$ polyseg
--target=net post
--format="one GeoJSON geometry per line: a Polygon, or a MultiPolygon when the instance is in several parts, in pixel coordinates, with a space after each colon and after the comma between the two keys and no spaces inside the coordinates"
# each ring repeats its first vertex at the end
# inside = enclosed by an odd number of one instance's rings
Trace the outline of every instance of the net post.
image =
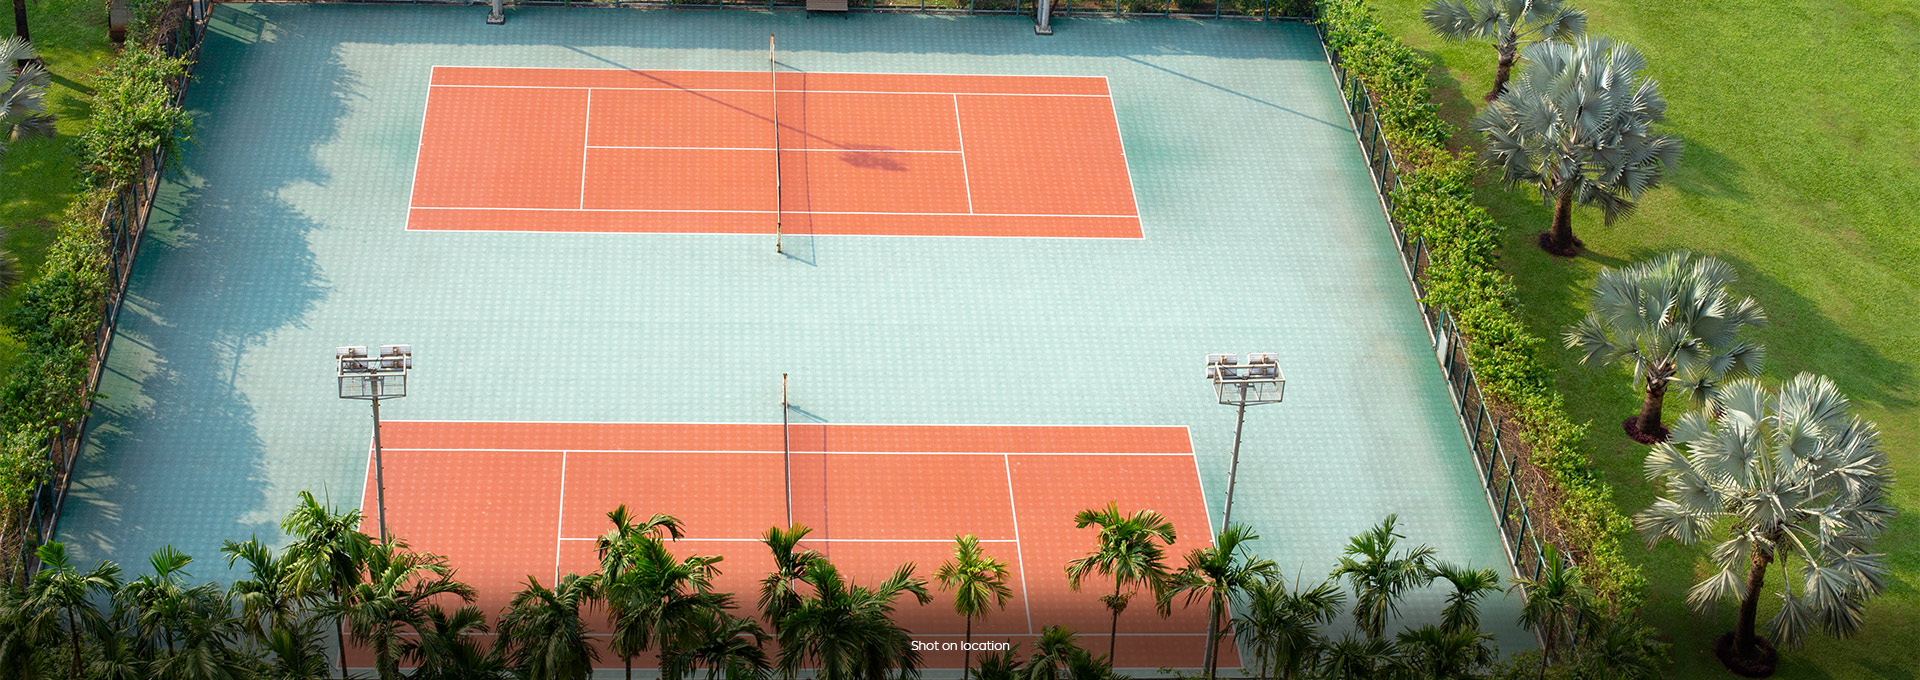
{"type": "MultiPolygon", "coordinates": [[[[776,253],[783,254],[782,195],[780,149],[780,124],[778,118],[778,98],[775,35],[769,34],[769,68],[773,118],[773,142],[775,198],[776,253]]],[[[785,405],[784,394],[785,376],[783,373],[783,409],[785,405]]]]}

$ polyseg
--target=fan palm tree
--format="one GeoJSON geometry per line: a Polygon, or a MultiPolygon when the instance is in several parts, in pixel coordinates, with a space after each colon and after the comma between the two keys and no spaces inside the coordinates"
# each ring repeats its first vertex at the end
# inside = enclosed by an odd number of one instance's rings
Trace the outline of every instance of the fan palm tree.
{"type": "Polygon", "coordinates": [[[43,568],[33,576],[27,606],[58,617],[57,621],[70,643],[70,680],[79,680],[83,665],[82,638],[85,627],[94,623],[99,616],[92,603],[92,598],[100,594],[113,594],[120,586],[118,566],[104,561],[86,571],[77,570],[71,563],[63,543],[49,542],[35,550],[43,568]]]}
{"type": "Polygon", "coordinates": [[[1172,576],[1158,601],[1163,613],[1173,598],[1185,595],[1185,606],[1191,606],[1197,601],[1206,600],[1208,608],[1207,647],[1203,662],[1206,677],[1215,678],[1217,673],[1217,653],[1222,627],[1230,615],[1230,603],[1242,594],[1260,586],[1263,580],[1277,577],[1277,567],[1273,562],[1251,554],[1240,554],[1244,545],[1259,538],[1248,526],[1236,524],[1223,529],[1213,547],[1195,549],[1186,555],[1184,568],[1172,576]]]}
{"type": "Polygon", "coordinates": [[[1545,548],[1538,577],[1515,576],[1512,587],[1524,594],[1525,600],[1519,619],[1520,624],[1540,632],[1545,644],[1542,659],[1542,675],[1548,660],[1557,656],[1563,642],[1570,642],[1576,633],[1576,624],[1590,613],[1594,592],[1584,582],[1581,570],[1562,559],[1556,547],[1550,542],[1545,548]]]}
{"type": "Polygon", "coordinates": [[[731,607],[730,594],[711,592],[711,581],[718,573],[719,557],[694,555],[682,560],[671,554],[658,537],[638,536],[631,540],[624,568],[616,579],[601,573],[601,594],[609,609],[621,612],[613,621],[612,649],[625,659],[627,677],[631,677],[631,658],[658,645],[663,650],[668,648],[698,612],[731,607]]]}
{"type": "Polygon", "coordinates": [[[366,579],[350,588],[340,602],[324,604],[320,611],[345,621],[355,640],[374,653],[376,670],[382,680],[393,680],[400,677],[399,661],[414,654],[414,634],[430,625],[428,615],[433,599],[448,595],[470,603],[475,597],[474,589],[456,580],[444,557],[411,551],[400,543],[376,543],[366,554],[366,579]]]}
{"type": "Polygon", "coordinates": [[[500,644],[507,645],[506,660],[522,680],[584,680],[591,675],[593,663],[598,660],[598,650],[589,643],[581,611],[592,606],[597,600],[598,578],[568,573],[551,589],[542,586],[535,577],[529,576],[526,587],[513,597],[499,624],[500,644]]]}
{"type": "Polygon", "coordinates": [[[1104,508],[1083,510],[1075,515],[1075,527],[1083,529],[1096,524],[1100,527],[1096,550],[1067,564],[1066,571],[1070,588],[1077,591],[1086,575],[1096,573],[1113,578],[1114,593],[1101,599],[1111,612],[1110,643],[1107,659],[1113,660],[1117,642],[1117,620],[1132,595],[1132,589],[1145,586],[1157,597],[1165,588],[1170,572],[1165,563],[1164,547],[1176,541],[1175,527],[1158,512],[1143,510],[1124,516],[1114,502],[1104,508]]]}
{"type": "Polygon", "coordinates": [[[822,558],[812,550],[800,548],[799,544],[812,529],[797,524],[785,529],[770,527],[760,541],[769,547],[774,560],[774,567],[761,581],[758,603],[759,609],[775,633],[778,633],[787,614],[799,607],[803,598],[795,586],[803,581],[808,567],[822,558]]]}
{"type": "Polygon", "coordinates": [[[1008,581],[1011,572],[1006,562],[984,554],[976,537],[972,535],[956,536],[952,559],[941,565],[932,575],[942,590],[954,591],[954,610],[965,618],[962,678],[966,677],[971,669],[972,623],[975,618],[984,618],[995,609],[1003,609],[1012,594],[1008,581]]]}
{"type": "Polygon", "coordinates": [[[1489,593],[1499,590],[1501,586],[1500,576],[1492,569],[1475,569],[1438,561],[1432,568],[1429,579],[1445,579],[1452,587],[1452,592],[1447,595],[1447,603],[1441,613],[1441,628],[1448,631],[1479,631],[1481,627],[1479,615],[1479,601],[1489,593]]]}
{"type": "Polygon", "coordinates": [[[771,665],[763,647],[771,639],[758,623],[750,619],[733,615],[720,608],[698,610],[692,614],[670,647],[663,648],[661,659],[661,676],[667,680],[682,680],[703,667],[707,669],[706,680],[763,680],[769,675],[771,665]]]}
{"type": "Polygon", "coordinates": [[[1295,591],[1278,575],[1264,577],[1247,590],[1242,614],[1235,619],[1234,627],[1241,644],[1256,665],[1258,677],[1294,680],[1313,669],[1325,644],[1320,628],[1336,619],[1345,601],[1345,596],[1334,581],[1323,581],[1311,588],[1295,591]]]}
{"type": "MultiPolygon", "coordinates": [[[[294,539],[285,551],[298,592],[327,593],[336,611],[342,606],[346,591],[360,581],[363,561],[372,544],[371,538],[358,530],[362,517],[358,509],[337,513],[329,506],[317,502],[311,492],[299,491],[297,505],[281,522],[281,529],[294,539]]],[[[344,662],[345,623],[335,614],[336,649],[342,651],[341,678],[347,677],[344,662]]]]}
{"type": "Polygon", "coordinates": [[[290,558],[278,554],[255,537],[240,543],[225,541],[222,548],[230,569],[244,560],[249,578],[232,582],[230,590],[238,601],[250,634],[258,641],[265,643],[275,630],[296,628],[312,602],[314,594],[300,591],[290,558]]]}
{"type": "MultiPolygon", "coordinates": [[[[45,113],[45,92],[51,81],[50,76],[37,61],[38,55],[24,34],[24,22],[15,25],[22,31],[20,35],[0,40],[0,63],[11,63],[11,68],[0,69],[0,153],[4,153],[8,142],[26,136],[53,136],[55,117],[45,113]]],[[[20,15],[23,0],[15,0],[16,16],[20,15]]]]}
{"type": "Polygon", "coordinates": [[[1336,579],[1345,578],[1352,589],[1354,597],[1353,614],[1357,627],[1372,641],[1381,638],[1388,620],[1397,616],[1399,603],[1407,591],[1429,584],[1434,550],[1422,544],[1396,553],[1397,542],[1405,537],[1396,531],[1397,516],[1390,514],[1380,524],[1351,539],[1332,574],[1336,579]]]}
{"type": "Polygon", "coordinates": [[[1449,628],[1430,624],[1401,632],[1397,636],[1397,662],[1406,676],[1426,680],[1480,680],[1497,656],[1492,644],[1492,636],[1475,628],[1449,628]]]}
{"type": "Polygon", "coordinates": [[[482,648],[479,636],[489,631],[484,614],[479,608],[469,605],[460,606],[450,614],[438,605],[428,605],[423,614],[422,625],[414,627],[419,639],[411,647],[409,657],[416,662],[416,667],[409,680],[502,680],[508,676],[504,661],[496,651],[500,647],[482,648]]]}
{"type": "Polygon", "coordinates": [[[913,576],[914,564],[901,565],[888,579],[870,588],[848,582],[831,563],[821,558],[806,566],[804,580],[814,594],[788,613],[778,629],[779,664],[784,672],[795,673],[809,660],[817,664],[817,677],[826,680],[880,680],[896,670],[905,675],[916,674],[921,655],[913,647],[909,632],[894,620],[895,601],[905,593],[923,605],[931,601],[924,581],[913,576]]]}
{"type": "Polygon", "coordinates": [[[1451,40],[1493,39],[1498,57],[1497,69],[1494,84],[1483,100],[1491,102],[1504,90],[1522,40],[1557,40],[1566,42],[1584,33],[1587,17],[1584,11],[1572,7],[1562,0],[1434,0],[1421,14],[1434,33],[1451,40]]]}
{"type": "Polygon", "coordinates": [[[1717,259],[1679,251],[1624,267],[1604,269],[1595,280],[1591,313],[1566,331],[1565,345],[1581,352],[1583,362],[1590,366],[1613,365],[1631,366],[1634,382],[1645,392],[1640,413],[1623,424],[1630,436],[1649,444],[1666,439],[1667,431],[1661,422],[1662,406],[1670,386],[1680,386],[1697,407],[1706,405],[1726,378],[1757,375],[1764,355],[1761,346],[1739,338],[1741,331],[1766,323],[1766,316],[1752,297],[1737,298],[1730,290],[1737,276],[1732,267],[1717,259]]]}
{"type": "Polygon", "coordinates": [[[1785,645],[1798,644],[1812,627],[1837,636],[1848,636],[1861,626],[1865,600],[1886,588],[1887,565],[1873,545],[1895,512],[1886,497],[1891,478],[1876,426],[1850,413],[1850,402],[1829,378],[1801,373],[1774,391],[1751,379],[1734,380],[1717,394],[1712,409],[1692,412],[1675,423],[1675,443],[1658,444],[1644,463],[1648,478],[1666,482],[1666,493],[1634,517],[1635,527],[1652,542],[1668,538],[1688,545],[1726,533],[1709,553],[1718,571],[1691,588],[1686,601],[1697,610],[1708,610],[1718,599],[1737,599],[1741,605],[1723,660],[1732,666],[1768,656],[1754,626],[1768,566],[1780,562],[1786,583],[1778,613],[1768,621],[1768,632],[1785,645]],[[1791,561],[1802,565],[1796,580],[1786,567],[1791,561]]]}
{"type": "Polygon", "coordinates": [[[1583,244],[1574,236],[1571,223],[1573,204],[1599,206],[1608,223],[1631,213],[1640,195],[1659,184],[1665,171],[1677,164],[1681,147],[1677,137],[1652,132],[1652,125],[1663,120],[1666,103],[1655,81],[1641,74],[1646,62],[1636,49],[1603,37],[1579,36],[1571,44],[1554,41],[1534,42],[1522,52],[1529,67],[1475,118],[1473,126],[1487,137],[1487,158],[1500,169],[1507,185],[1532,184],[1539,188],[1545,202],[1553,206],[1552,228],[1539,236],[1540,247],[1555,255],[1575,256],[1583,244]]]}

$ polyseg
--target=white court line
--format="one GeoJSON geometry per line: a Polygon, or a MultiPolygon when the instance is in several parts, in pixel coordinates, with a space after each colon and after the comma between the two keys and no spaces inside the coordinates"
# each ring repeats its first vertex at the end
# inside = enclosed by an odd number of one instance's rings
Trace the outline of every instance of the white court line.
{"type": "MultiPolygon", "coordinates": [[[[952,543],[955,539],[949,538],[917,539],[864,539],[842,538],[806,538],[801,543],[831,542],[846,543],[952,543]]],[[[671,541],[740,542],[749,543],[763,543],[763,538],[720,538],[682,537],[671,541]]],[[[978,539],[982,543],[1015,543],[1019,539],[978,539]]],[[[597,537],[582,538],[572,537],[563,537],[561,541],[597,541],[597,537]]]]}
{"type": "MultiPolygon", "coordinates": [[[[1115,424],[1085,423],[890,423],[868,422],[835,422],[811,425],[830,428],[851,427],[877,427],[930,429],[951,428],[993,428],[1004,429],[1069,428],[1091,430],[1137,428],[1164,429],[1189,429],[1184,425],[1115,424]]],[[[403,420],[390,418],[382,421],[389,424],[402,423],[471,423],[539,425],[670,425],[727,426],[771,426],[779,423],[769,422],[627,421],[510,420],[486,419],[411,419],[403,420]]]]}
{"type": "MultiPolygon", "coordinates": [[[[963,151],[947,150],[889,149],[800,148],[782,147],[781,152],[895,153],[963,154],[963,151]]],[[[587,147],[593,149],[677,150],[736,151],[772,151],[773,147],[705,147],[683,146],[632,146],[610,145],[594,145],[587,147]]]]}
{"type": "Polygon", "coordinates": [[[409,198],[408,204],[409,208],[413,205],[417,191],[417,183],[424,151],[424,133],[429,116],[432,87],[433,69],[429,69],[429,88],[423,102],[422,119],[420,127],[419,141],[416,151],[416,160],[410,181],[409,198]]]}
{"type": "MultiPolygon", "coordinates": [[[[488,85],[466,84],[434,84],[430,87],[473,89],[529,89],[552,90],[581,90],[590,89],[624,91],[655,91],[697,93],[766,93],[775,91],[770,88],[718,88],[650,87],[569,86],[547,85],[488,85]]],[[[1106,98],[1112,99],[1110,94],[1032,93],[915,91],[820,90],[797,90],[809,94],[864,94],[881,95],[936,96],[966,95],[971,96],[1106,98]]],[[[783,92],[793,93],[797,91],[790,89],[783,92]]]]}
{"type": "Polygon", "coordinates": [[[584,210],[584,200],[587,184],[588,156],[591,139],[590,133],[591,127],[591,112],[592,88],[587,88],[585,120],[583,127],[583,150],[581,156],[582,165],[580,187],[579,208],[584,210]]]}
{"type": "MultiPolygon", "coordinates": [[[[566,212],[647,213],[771,214],[773,210],[672,209],[589,209],[432,206],[411,206],[417,210],[566,212]]],[[[994,216],[1036,218],[1076,218],[1137,219],[1138,215],[1084,214],[989,213],[921,212],[835,211],[806,211],[782,210],[784,214],[907,216],[994,216]]]]}
{"type": "Polygon", "coordinates": [[[974,213],[974,207],[971,190],[970,177],[966,160],[963,127],[960,116],[958,94],[952,96],[956,123],[956,133],[960,148],[960,152],[963,169],[963,178],[966,188],[969,209],[969,213],[974,213]]]}
{"type": "MultiPolygon", "coordinates": [[[[1187,452],[993,452],[841,451],[795,451],[794,453],[814,455],[826,454],[839,455],[920,456],[1041,456],[1075,457],[1096,456],[1190,457],[1195,454],[1187,452]]],[[[670,455],[703,454],[741,454],[786,455],[784,451],[748,450],[663,450],[641,449],[566,449],[567,452],[598,454],[647,454],[670,455]]],[[[383,447],[383,451],[425,453],[445,452],[452,453],[502,453],[513,452],[536,453],[552,453],[560,449],[516,448],[419,448],[383,447]]]]}
{"type": "Polygon", "coordinates": [[[1003,454],[1003,461],[1009,492],[1010,511],[1014,527],[1017,567],[1020,573],[1022,601],[1026,614],[1027,631],[1029,635],[1033,633],[1032,613],[1029,594],[1032,585],[1027,576],[1024,564],[1023,545],[1020,540],[1017,502],[1014,498],[1014,491],[1010,463],[1011,456],[1003,454]]]}
{"type": "MultiPolygon", "coordinates": [[[[521,66],[455,65],[435,65],[431,68],[440,68],[476,70],[527,70],[593,72],[597,73],[618,72],[649,73],[696,73],[757,74],[762,72],[757,70],[689,69],[645,69],[521,66]]],[[[788,71],[794,73],[826,75],[932,76],[971,77],[992,79],[1007,78],[1012,79],[1027,78],[1096,79],[1107,80],[1105,75],[1045,74],[992,74],[937,72],[891,73],[869,72],[815,71],[788,71]]]]}

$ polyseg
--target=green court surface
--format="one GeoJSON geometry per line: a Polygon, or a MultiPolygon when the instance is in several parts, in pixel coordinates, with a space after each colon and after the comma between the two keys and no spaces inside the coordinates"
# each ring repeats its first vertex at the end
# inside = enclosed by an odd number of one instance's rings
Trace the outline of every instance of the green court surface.
{"type": "MultiPolygon", "coordinates": [[[[504,28],[483,25],[484,8],[335,5],[218,5],[188,104],[198,118],[197,141],[174,165],[142,250],[60,533],[81,557],[135,565],[167,543],[198,557],[196,577],[224,578],[219,542],[255,534],[281,541],[276,522],[303,489],[347,507],[360,504],[370,421],[365,403],[336,399],[331,349],[344,344],[412,343],[417,357],[411,396],[382,406],[394,420],[778,423],[781,373],[790,373],[795,413],[825,423],[1187,426],[1215,523],[1222,509],[1235,412],[1216,403],[1202,369],[1207,352],[1276,351],[1289,380],[1285,403],[1249,409],[1235,518],[1259,531],[1258,552],[1309,578],[1330,568],[1348,537],[1396,512],[1411,540],[1436,546],[1444,559],[1507,571],[1498,534],[1336,88],[1311,27],[1299,23],[1060,19],[1054,37],[1034,37],[1030,19],[868,14],[810,20],[800,13],[523,9],[504,28]],[[776,256],[771,236],[405,231],[430,67],[435,65],[728,70],[765,69],[767,34],[779,33],[783,71],[1106,76],[1145,234],[1143,239],[793,236],[776,256]]],[[[1484,617],[1508,650],[1533,644],[1513,623],[1518,597],[1488,603],[1484,617]]],[[[1418,594],[1405,611],[1421,617],[1439,609],[1439,588],[1418,594]]],[[[1075,168],[1064,164],[1034,185],[1073,185],[1075,168]]]]}

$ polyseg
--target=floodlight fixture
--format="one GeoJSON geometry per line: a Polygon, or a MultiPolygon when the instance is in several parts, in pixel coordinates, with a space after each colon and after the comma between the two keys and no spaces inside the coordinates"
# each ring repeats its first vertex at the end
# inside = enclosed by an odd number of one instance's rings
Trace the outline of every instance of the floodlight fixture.
{"type": "Polygon", "coordinates": [[[370,401],[372,407],[373,425],[372,447],[374,459],[378,521],[382,543],[389,537],[385,514],[384,493],[384,468],[380,435],[380,400],[407,396],[407,378],[413,366],[413,350],[410,344],[379,345],[379,356],[369,356],[367,346],[340,346],[335,349],[338,398],[370,401]]]}

